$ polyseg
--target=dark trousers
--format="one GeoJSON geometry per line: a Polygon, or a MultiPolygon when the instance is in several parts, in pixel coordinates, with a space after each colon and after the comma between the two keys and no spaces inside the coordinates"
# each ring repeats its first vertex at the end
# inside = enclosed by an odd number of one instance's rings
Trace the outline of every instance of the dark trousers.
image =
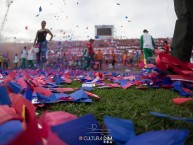
{"type": "Polygon", "coordinates": [[[86,70],[90,64],[92,69],[93,68],[94,60],[94,54],[90,54],[92,55],[89,55],[87,59],[87,63],[85,67],[84,66],[84,70],[86,70]]]}
{"type": "Polygon", "coordinates": [[[26,67],[26,58],[21,58],[21,69],[25,69],[26,67]]]}
{"type": "Polygon", "coordinates": [[[193,42],[193,1],[191,0],[174,0],[175,11],[178,19],[177,19],[174,32],[172,45],[171,48],[171,55],[177,58],[182,61],[187,62],[189,62],[191,57],[192,48],[193,42]]]}
{"type": "Polygon", "coordinates": [[[15,69],[17,69],[17,64],[19,63],[14,63],[15,65],[15,69]]]}
{"type": "Polygon", "coordinates": [[[37,54],[37,65],[38,63],[41,67],[42,63],[46,63],[46,56],[47,46],[47,42],[41,42],[43,43],[39,43],[39,52],[37,54]]]}
{"type": "Polygon", "coordinates": [[[28,60],[28,65],[30,69],[31,67],[31,70],[34,66],[33,60],[28,60]]]}
{"type": "Polygon", "coordinates": [[[99,69],[102,69],[102,60],[98,60],[99,64],[99,69]]]}
{"type": "Polygon", "coordinates": [[[112,61],[112,66],[114,70],[115,64],[115,62],[117,61],[113,60],[112,61]]]}

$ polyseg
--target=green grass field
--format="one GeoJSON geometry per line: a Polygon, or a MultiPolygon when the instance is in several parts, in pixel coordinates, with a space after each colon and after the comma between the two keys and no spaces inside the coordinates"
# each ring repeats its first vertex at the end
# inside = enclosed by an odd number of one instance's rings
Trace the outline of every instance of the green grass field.
{"type": "MultiPolygon", "coordinates": [[[[99,101],[95,100],[91,104],[79,103],[60,103],[47,106],[38,110],[41,113],[46,110],[51,111],[66,111],[75,115],[80,116],[90,113],[94,114],[97,119],[103,127],[103,119],[104,115],[126,119],[130,119],[133,120],[137,134],[143,133],[143,132],[155,130],[174,129],[189,129],[190,133],[189,137],[185,145],[193,145],[193,124],[180,121],[176,121],[165,119],[161,119],[153,116],[148,113],[151,111],[153,111],[167,114],[179,117],[193,118],[193,106],[192,102],[182,105],[174,105],[171,100],[176,97],[180,97],[177,93],[171,90],[163,89],[155,89],[139,90],[134,87],[125,90],[120,88],[110,89],[94,89],[92,92],[102,97],[99,101]]],[[[78,82],[74,82],[70,85],[66,85],[63,87],[79,87],[82,85],[78,82]]]]}

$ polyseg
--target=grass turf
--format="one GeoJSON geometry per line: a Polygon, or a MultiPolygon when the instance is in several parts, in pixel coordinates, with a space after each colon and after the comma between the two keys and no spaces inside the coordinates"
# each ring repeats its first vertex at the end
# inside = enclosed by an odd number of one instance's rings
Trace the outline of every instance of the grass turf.
{"type": "MultiPolygon", "coordinates": [[[[46,110],[51,111],[64,111],[80,116],[90,113],[94,114],[96,118],[100,123],[103,127],[103,119],[104,115],[126,119],[130,119],[134,121],[135,129],[137,134],[143,133],[147,131],[169,129],[190,129],[190,134],[188,140],[186,141],[186,145],[193,145],[193,124],[180,121],[174,121],[166,119],[157,118],[149,114],[150,111],[153,111],[168,114],[173,116],[182,117],[193,118],[192,112],[193,108],[192,101],[184,105],[175,105],[171,102],[172,98],[180,96],[175,92],[171,90],[163,89],[155,89],[139,90],[134,88],[136,87],[132,87],[125,90],[120,88],[110,89],[94,89],[92,92],[102,97],[99,101],[95,100],[92,104],[78,103],[59,103],[46,106],[37,110],[41,113],[46,110]]],[[[78,82],[74,82],[70,85],[66,85],[63,87],[79,87],[82,85],[78,82]]]]}

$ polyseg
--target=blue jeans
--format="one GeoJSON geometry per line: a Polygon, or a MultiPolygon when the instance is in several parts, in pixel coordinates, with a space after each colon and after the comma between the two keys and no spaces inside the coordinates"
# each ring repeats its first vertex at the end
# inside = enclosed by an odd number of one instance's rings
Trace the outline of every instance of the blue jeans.
{"type": "Polygon", "coordinates": [[[39,43],[39,52],[37,54],[37,64],[41,64],[40,65],[43,63],[46,63],[46,56],[47,46],[47,42],[45,41],[46,42],[39,43]]]}
{"type": "Polygon", "coordinates": [[[84,68],[85,71],[90,64],[91,64],[91,68],[93,68],[94,60],[94,54],[90,55],[87,57],[87,63],[85,67],[84,68]]]}

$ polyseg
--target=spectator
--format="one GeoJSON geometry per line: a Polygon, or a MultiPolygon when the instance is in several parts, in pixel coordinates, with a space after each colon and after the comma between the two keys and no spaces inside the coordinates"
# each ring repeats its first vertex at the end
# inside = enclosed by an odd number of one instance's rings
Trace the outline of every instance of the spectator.
{"type": "Polygon", "coordinates": [[[129,55],[129,65],[132,66],[133,66],[133,63],[134,55],[135,54],[131,53],[129,55]]]}
{"type": "Polygon", "coordinates": [[[99,49],[97,54],[96,55],[96,59],[99,63],[99,69],[102,69],[102,67],[103,55],[100,49],[99,49]]]}
{"type": "Polygon", "coordinates": [[[136,65],[137,66],[138,66],[139,60],[139,52],[137,50],[134,57],[134,61],[136,65]]]}
{"type": "Polygon", "coordinates": [[[108,53],[107,55],[106,53],[104,57],[105,61],[105,64],[108,65],[109,61],[108,53]]]}
{"type": "Polygon", "coordinates": [[[126,50],[123,54],[122,61],[123,61],[123,65],[126,66],[127,58],[127,52],[126,50]]]}
{"type": "Polygon", "coordinates": [[[14,68],[17,69],[19,60],[18,57],[18,56],[19,55],[15,54],[13,62],[14,62],[14,68]]]}
{"type": "Polygon", "coordinates": [[[84,68],[85,71],[89,66],[90,64],[93,69],[94,59],[94,53],[93,46],[94,40],[92,39],[90,39],[87,46],[88,53],[88,57],[86,66],[84,68]]]}
{"type": "Polygon", "coordinates": [[[21,52],[21,69],[25,69],[26,68],[26,64],[27,52],[26,47],[24,47],[24,48],[21,52]]]}
{"type": "Polygon", "coordinates": [[[116,56],[113,49],[112,51],[112,66],[114,70],[115,66],[116,60],[116,56]]]}
{"type": "Polygon", "coordinates": [[[1,52],[0,54],[0,65],[1,69],[3,65],[3,58],[1,52]]]}
{"type": "Polygon", "coordinates": [[[7,55],[4,59],[3,64],[4,65],[4,69],[8,69],[9,67],[10,61],[8,56],[7,55]]]}
{"type": "Polygon", "coordinates": [[[34,64],[33,60],[34,60],[33,56],[32,47],[28,52],[28,58],[27,56],[28,60],[28,64],[29,68],[33,69],[34,68],[34,64]]]}

